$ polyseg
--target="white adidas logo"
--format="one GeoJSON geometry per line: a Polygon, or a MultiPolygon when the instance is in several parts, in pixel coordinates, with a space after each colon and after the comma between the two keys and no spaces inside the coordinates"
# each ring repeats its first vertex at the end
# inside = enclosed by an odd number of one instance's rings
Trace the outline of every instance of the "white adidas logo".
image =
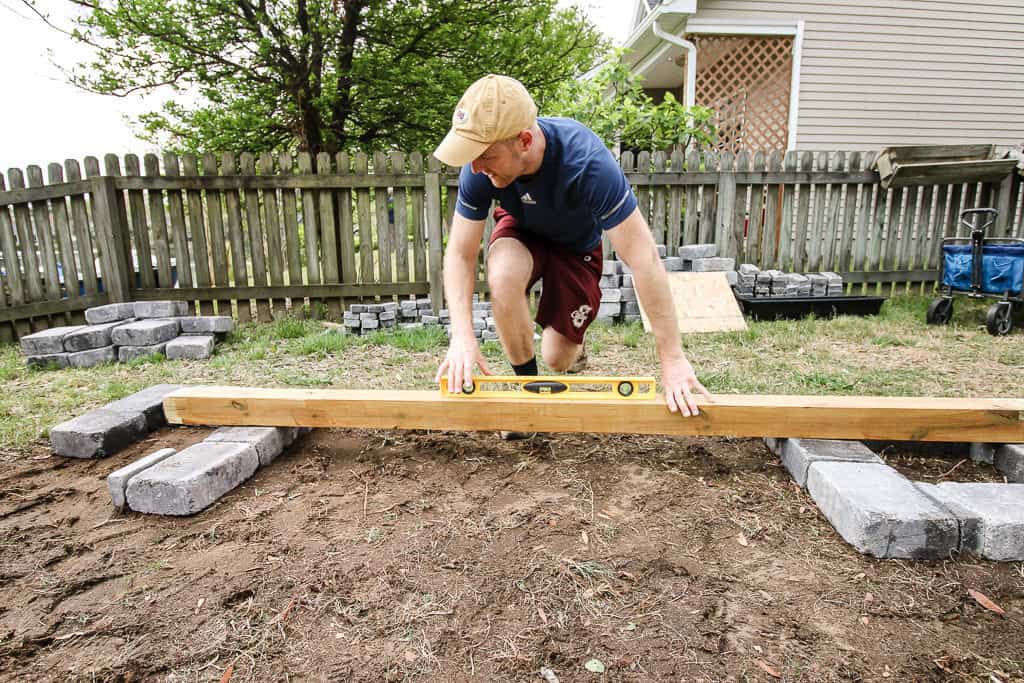
{"type": "Polygon", "coordinates": [[[532,198],[529,191],[521,196],[521,202],[525,204],[536,205],[536,201],[532,198]]]}

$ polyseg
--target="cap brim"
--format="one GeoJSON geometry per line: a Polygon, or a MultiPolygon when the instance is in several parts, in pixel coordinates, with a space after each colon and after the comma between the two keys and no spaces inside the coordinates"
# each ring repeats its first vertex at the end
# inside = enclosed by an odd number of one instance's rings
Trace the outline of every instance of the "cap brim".
{"type": "Polygon", "coordinates": [[[454,130],[450,130],[434,152],[434,156],[447,165],[455,167],[460,167],[472,161],[482,154],[490,145],[490,143],[473,141],[461,136],[454,130]]]}

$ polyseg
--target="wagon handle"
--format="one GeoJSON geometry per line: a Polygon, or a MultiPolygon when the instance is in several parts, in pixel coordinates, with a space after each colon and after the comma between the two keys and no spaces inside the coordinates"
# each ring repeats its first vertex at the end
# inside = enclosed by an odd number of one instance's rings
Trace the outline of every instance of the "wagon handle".
{"type": "Polygon", "coordinates": [[[994,208],[976,208],[963,210],[960,215],[961,224],[972,231],[976,229],[983,232],[995,222],[1000,212],[994,208]],[[972,219],[975,215],[991,216],[982,226],[976,228],[972,219]]]}

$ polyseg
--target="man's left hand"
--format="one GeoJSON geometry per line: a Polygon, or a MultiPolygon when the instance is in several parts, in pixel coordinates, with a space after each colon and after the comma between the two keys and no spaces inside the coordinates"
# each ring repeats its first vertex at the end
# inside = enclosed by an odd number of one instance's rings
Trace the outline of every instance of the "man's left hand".
{"type": "Polygon", "coordinates": [[[709,401],[713,401],[712,396],[698,379],[691,364],[685,358],[662,363],[663,368],[662,383],[665,401],[671,412],[680,411],[683,416],[695,416],[700,414],[693,394],[698,393],[709,401]]]}

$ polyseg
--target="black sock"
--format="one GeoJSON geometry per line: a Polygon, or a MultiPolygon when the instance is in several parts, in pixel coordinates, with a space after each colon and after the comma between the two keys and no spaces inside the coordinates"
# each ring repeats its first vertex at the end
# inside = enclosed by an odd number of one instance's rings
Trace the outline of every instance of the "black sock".
{"type": "Polygon", "coordinates": [[[538,369],[536,355],[528,361],[519,365],[512,365],[513,370],[515,375],[520,376],[536,376],[538,373],[538,369]]]}

